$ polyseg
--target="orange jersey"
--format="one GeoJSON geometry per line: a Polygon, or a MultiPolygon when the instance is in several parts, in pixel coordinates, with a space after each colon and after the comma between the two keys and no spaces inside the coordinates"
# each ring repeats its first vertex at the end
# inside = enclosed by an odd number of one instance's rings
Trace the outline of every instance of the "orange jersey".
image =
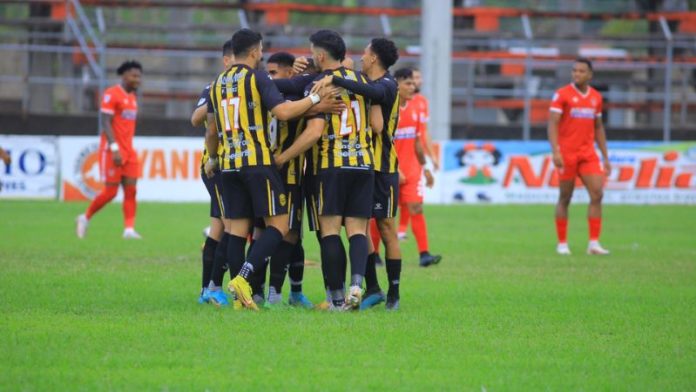
{"type": "MultiPolygon", "coordinates": [[[[128,155],[134,152],[133,145],[133,139],[135,132],[137,112],[137,99],[135,94],[126,92],[122,86],[119,84],[107,88],[104,93],[101,105],[101,112],[107,114],[112,115],[111,124],[115,140],[118,144],[121,151],[122,156],[128,155]]],[[[101,140],[101,144],[102,148],[106,148],[107,142],[106,136],[102,131],[101,140]]]]}
{"type": "Polygon", "coordinates": [[[561,88],[553,95],[550,111],[561,115],[558,131],[558,143],[562,154],[575,154],[579,152],[594,151],[595,131],[595,121],[602,116],[602,95],[590,86],[584,95],[572,83],[561,88]]]}
{"type": "Polygon", "coordinates": [[[415,145],[417,138],[421,137],[421,124],[418,104],[410,100],[405,106],[399,108],[399,118],[397,128],[394,135],[394,145],[396,150],[400,171],[408,178],[413,176],[420,177],[422,171],[422,167],[419,162],[416,153],[415,145]]]}
{"type": "Polygon", "coordinates": [[[419,116],[420,126],[420,132],[421,142],[423,146],[427,146],[427,134],[428,130],[427,127],[429,120],[429,103],[426,97],[419,93],[415,93],[411,101],[415,106],[419,116]]]}

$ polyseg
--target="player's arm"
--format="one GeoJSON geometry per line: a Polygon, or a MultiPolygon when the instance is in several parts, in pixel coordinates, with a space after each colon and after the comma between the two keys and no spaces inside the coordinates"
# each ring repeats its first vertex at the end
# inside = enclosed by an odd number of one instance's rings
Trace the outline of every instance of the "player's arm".
{"type": "Polygon", "coordinates": [[[205,121],[207,116],[207,109],[205,105],[197,108],[193,111],[191,118],[191,123],[194,127],[198,127],[202,125],[205,121]]]}
{"type": "Polygon", "coordinates": [[[217,124],[215,120],[215,114],[208,112],[207,115],[207,127],[205,137],[205,143],[209,156],[208,160],[205,164],[204,171],[209,178],[214,175],[214,171],[219,168],[219,158],[217,154],[219,142],[219,138],[217,130],[217,124]]]}
{"type": "Polygon", "coordinates": [[[102,112],[102,121],[103,131],[106,137],[108,143],[108,147],[112,153],[112,159],[115,165],[120,166],[122,165],[122,160],[118,143],[116,141],[114,133],[112,126],[113,114],[110,114],[102,112]]]}
{"type": "Polygon", "coordinates": [[[304,130],[297,138],[290,147],[274,157],[275,162],[278,167],[282,167],[286,163],[306,151],[317,143],[323,132],[326,120],[322,115],[308,120],[307,124],[304,130]]]}
{"type": "Polygon", "coordinates": [[[360,95],[378,103],[382,102],[385,100],[387,93],[386,87],[379,83],[364,83],[339,77],[332,74],[327,76],[316,86],[321,87],[327,84],[332,84],[347,89],[355,94],[360,95]]]}
{"type": "Polygon", "coordinates": [[[597,115],[595,119],[595,139],[598,147],[602,155],[604,169],[607,176],[611,175],[611,165],[610,165],[607,147],[606,134],[601,115],[597,115]]]}
{"type": "Polygon", "coordinates": [[[380,134],[383,132],[384,126],[384,121],[382,111],[380,105],[372,105],[370,108],[370,126],[372,129],[373,133],[380,134]]]}
{"type": "Polygon", "coordinates": [[[335,88],[330,90],[327,97],[322,99],[319,103],[315,105],[307,111],[304,115],[307,118],[316,116],[316,115],[324,113],[336,114],[340,114],[346,107],[342,99],[336,98],[339,94],[340,90],[341,89],[335,88]]]}
{"type": "Polygon", "coordinates": [[[415,151],[418,162],[424,167],[424,173],[426,180],[426,186],[431,189],[434,184],[434,178],[431,171],[427,166],[427,162],[425,153],[423,145],[419,134],[415,139],[415,151]]]}
{"type": "Polygon", "coordinates": [[[549,116],[548,129],[547,128],[548,139],[551,147],[554,166],[559,169],[563,168],[563,160],[560,151],[558,140],[559,126],[561,115],[562,114],[555,111],[551,111],[549,116]]]}

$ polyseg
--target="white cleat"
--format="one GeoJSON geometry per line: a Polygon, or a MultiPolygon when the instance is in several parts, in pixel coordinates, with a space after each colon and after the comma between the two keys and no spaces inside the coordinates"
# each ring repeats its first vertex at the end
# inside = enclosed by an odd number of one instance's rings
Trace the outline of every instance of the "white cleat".
{"type": "Polygon", "coordinates": [[[89,222],[85,214],[80,214],[76,219],[76,234],[79,239],[83,239],[85,237],[87,230],[89,222]]]}
{"type": "Polygon", "coordinates": [[[349,291],[349,295],[346,297],[345,301],[344,310],[359,310],[362,299],[362,291],[361,287],[357,286],[351,286],[349,291]]]}
{"type": "Polygon", "coordinates": [[[588,245],[587,252],[588,255],[609,255],[610,253],[609,251],[601,246],[598,241],[590,241],[588,245]]]}
{"type": "Polygon", "coordinates": [[[562,255],[571,255],[571,252],[569,248],[567,243],[559,243],[557,246],[556,250],[557,254],[562,255]]]}
{"type": "Polygon", "coordinates": [[[124,228],[123,236],[121,236],[125,239],[142,239],[142,236],[138,233],[132,228],[126,228],[125,230],[124,228]]]}

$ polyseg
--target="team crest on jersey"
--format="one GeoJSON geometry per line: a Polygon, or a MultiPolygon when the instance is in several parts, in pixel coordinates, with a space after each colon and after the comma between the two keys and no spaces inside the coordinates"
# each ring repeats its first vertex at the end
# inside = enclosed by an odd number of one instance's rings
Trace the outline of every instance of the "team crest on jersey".
{"type": "Polygon", "coordinates": [[[285,206],[287,202],[287,200],[285,194],[280,194],[279,197],[279,201],[281,205],[281,206],[285,206]]]}

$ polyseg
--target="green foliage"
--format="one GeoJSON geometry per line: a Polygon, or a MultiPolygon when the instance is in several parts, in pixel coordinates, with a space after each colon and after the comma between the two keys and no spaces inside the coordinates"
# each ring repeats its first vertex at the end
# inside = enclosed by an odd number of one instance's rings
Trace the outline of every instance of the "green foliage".
{"type": "MultiPolygon", "coordinates": [[[[585,207],[572,207],[570,241],[574,256],[562,257],[555,255],[552,206],[426,206],[432,251],[445,255],[442,264],[426,269],[419,268],[413,238],[403,243],[402,310],[388,314],[383,307],[352,314],[294,310],[243,312],[196,305],[200,275],[201,230],[208,222],[206,205],[140,203],[137,225],[145,240],[128,242],[121,239],[121,205],[110,205],[93,219],[87,239],[76,240],[72,219],[86,207],[81,203],[0,201],[0,313],[0,390],[560,390],[692,390],[696,388],[696,285],[696,208],[683,206],[606,206],[603,242],[614,253],[607,258],[584,256],[586,235],[585,207]]],[[[313,301],[323,300],[319,266],[307,267],[304,290],[313,301]]],[[[314,236],[306,235],[307,259],[317,261],[319,253],[314,236]]],[[[385,283],[383,267],[379,278],[385,283]]]]}

